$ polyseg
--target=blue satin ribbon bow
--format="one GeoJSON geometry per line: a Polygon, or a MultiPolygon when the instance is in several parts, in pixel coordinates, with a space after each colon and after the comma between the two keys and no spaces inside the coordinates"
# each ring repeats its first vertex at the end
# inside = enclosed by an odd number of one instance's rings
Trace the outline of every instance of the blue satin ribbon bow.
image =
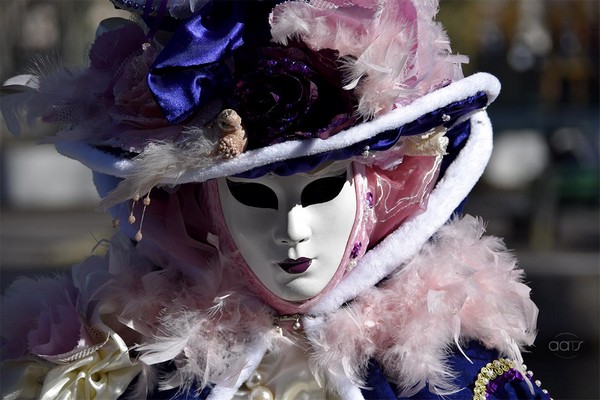
{"type": "Polygon", "coordinates": [[[177,29],[150,69],[148,77],[148,84],[157,102],[164,112],[166,119],[173,124],[182,122],[188,118],[200,107],[207,104],[219,94],[230,89],[233,83],[232,73],[225,60],[235,50],[243,45],[244,19],[244,8],[241,2],[210,2],[202,8],[199,14],[186,22],[177,29]]]}

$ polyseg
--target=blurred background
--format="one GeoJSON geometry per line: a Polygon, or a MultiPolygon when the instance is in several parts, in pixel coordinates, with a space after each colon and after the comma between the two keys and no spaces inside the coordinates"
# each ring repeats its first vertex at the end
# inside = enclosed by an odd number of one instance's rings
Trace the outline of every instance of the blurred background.
{"type": "MultiPolygon", "coordinates": [[[[438,19],[447,29],[455,52],[470,56],[470,63],[464,67],[465,75],[485,70],[499,77],[503,85],[502,94],[489,110],[495,129],[495,153],[485,174],[467,202],[466,212],[483,217],[487,222],[488,233],[504,237],[507,244],[518,256],[532,290],[532,296],[540,309],[537,341],[524,361],[556,399],[600,399],[599,376],[599,292],[600,270],[599,163],[600,154],[599,107],[599,2],[594,0],[442,0],[438,19]]],[[[3,121],[0,125],[0,272],[2,291],[19,274],[48,274],[64,271],[90,253],[97,241],[112,236],[111,217],[95,210],[98,200],[89,171],[76,162],[57,155],[51,145],[37,143],[47,133],[44,127],[22,132],[19,139],[10,136],[3,121]]],[[[107,0],[3,0],[0,18],[0,81],[26,71],[29,66],[57,59],[74,66],[82,65],[99,21],[110,16],[128,17],[127,13],[115,10],[107,0]]]]}

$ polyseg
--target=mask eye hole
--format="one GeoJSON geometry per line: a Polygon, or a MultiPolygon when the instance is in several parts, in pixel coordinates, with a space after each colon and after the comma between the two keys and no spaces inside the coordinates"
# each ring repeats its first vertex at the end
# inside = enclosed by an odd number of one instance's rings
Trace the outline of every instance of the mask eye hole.
{"type": "Polygon", "coordinates": [[[325,203],[330,201],[336,198],[342,190],[347,179],[347,174],[345,170],[340,175],[322,178],[316,180],[308,184],[303,190],[301,194],[301,205],[305,207],[316,204],[325,203]]]}
{"type": "Polygon", "coordinates": [[[246,182],[237,182],[226,179],[228,188],[233,197],[240,203],[249,207],[273,209],[277,210],[278,206],[278,200],[275,192],[268,187],[262,184],[246,182]]]}

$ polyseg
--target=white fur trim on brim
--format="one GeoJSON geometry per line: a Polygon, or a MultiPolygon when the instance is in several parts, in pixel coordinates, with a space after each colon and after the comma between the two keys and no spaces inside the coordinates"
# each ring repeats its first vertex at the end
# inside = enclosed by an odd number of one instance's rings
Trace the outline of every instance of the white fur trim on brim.
{"type": "MultiPolygon", "coordinates": [[[[220,160],[209,166],[187,171],[178,177],[158,182],[162,184],[180,184],[192,182],[201,182],[214,178],[234,175],[276,162],[300,157],[313,155],[344,148],[373,137],[379,133],[396,128],[413,121],[425,114],[474,95],[479,92],[486,92],[490,104],[500,92],[500,83],[494,76],[484,73],[479,73],[458,81],[428,94],[410,104],[370,121],[341,132],[326,140],[316,139],[289,141],[246,152],[230,160],[220,160]]],[[[59,153],[79,161],[91,169],[101,173],[123,178],[131,175],[134,169],[134,164],[131,160],[119,158],[82,142],[66,141],[57,141],[56,148],[59,153]]]]}
{"type": "Polygon", "coordinates": [[[492,151],[492,127],[486,112],[482,111],[471,117],[471,134],[465,146],[454,161],[448,168],[430,195],[426,211],[404,224],[361,258],[356,267],[329,293],[315,306],[307,312],[314,315],[332,312],[348,301],[354,298],[363,291],[378,283],[396,269],[401,264],[413,257],[441,226],[448,221],[455,209],[470,192],[484,171],[492,151]]]}

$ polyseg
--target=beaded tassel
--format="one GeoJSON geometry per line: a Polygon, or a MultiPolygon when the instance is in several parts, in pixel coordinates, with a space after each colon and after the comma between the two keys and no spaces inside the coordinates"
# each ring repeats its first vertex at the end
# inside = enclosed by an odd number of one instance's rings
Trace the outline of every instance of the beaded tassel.
{"type": "MultiPolygon", "coordinates": [[[[143,207],[140,219],[140,223],[137,231],[134,237],[135,241],[140,242],[143,237],[142,232],[142,228],[146,210],[149,205],[150,205],[151,201],[150,196],[150,192],[148,192],[142,201],[143,207]]],[[[134,214],[134,210],[137,204],[140,199],[140,195],[136,193],[132,199],[131,211],[127,221],[132,225],[136,222],[136,218],[134,214]]]]}

